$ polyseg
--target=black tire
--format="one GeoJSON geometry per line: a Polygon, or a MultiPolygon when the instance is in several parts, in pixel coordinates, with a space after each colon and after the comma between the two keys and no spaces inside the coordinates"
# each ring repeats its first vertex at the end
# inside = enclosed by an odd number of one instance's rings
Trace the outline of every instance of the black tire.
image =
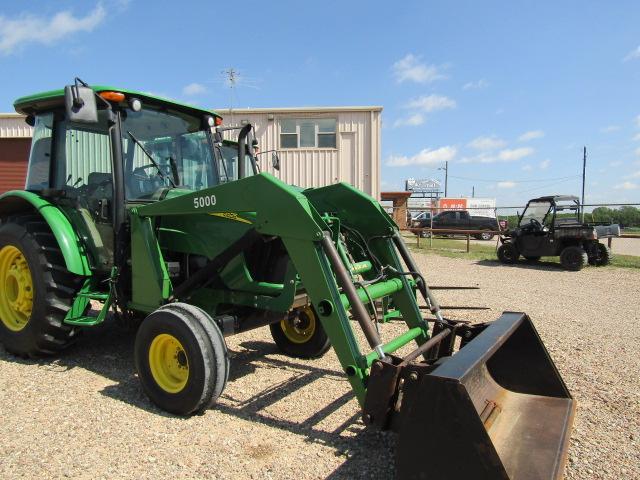
{"type": "Polygon", "coordinates": [[[582,247],[576,246],[568,246],[563,249],[560,256],[560,262],[563,267],[568,270],[573,271],[578,271],[588,264],[588,256],[586,252],[582,247]]]}
{"type": "Polygon", "coordinates": [[[493,233],[487,232],[482,232],[476,236],[477,239],[485,241],[489,241],[493,239],[495,235],[493,233]]]}
{"type": "Polygon", "coordinates": [[[279,322],[270,325],[271,334],[278,348],[285,354],[293,357],[307,359],[320,357],[326,353],[331,346],[330,341],[313,307],[309,306],[299,310],[296,315],[286,318],[279,322]]]}
{"type": "Polygon", "coordinates": [[[520,255],[516,247],[511,243],[504,243],[498,247],[497,254],[499,260],[503,263],[508,264],[512,264],[516,263],[520,255]]]}
{"type": "Polygon", "coordinates": [[[536,262],[540,260],[541,256],[524,256],[525,259],[530,262],[536,262]]]}
{"type": "Polygon", "coordinates": [[[596,266],[605,266],[609,264],[613,258],[613,254],[606,244],[599,243],[596,245],[597,253],[595,256],[589,257],[589,264],[596,266]]]}
{"type": "MultiPolygon", "coordinates": [[[[27,264],[31,282],[17,287],[19,291],[30,292],[32,304],[24,325],[16,327],[12,320],[11,312],[0,313],[5,318],[0,318],[0,341],[7,351],[22,357],[34,357],[53,354],[70,345],[77,337],[78,329],[63,323],[64,318],[70,309],[74,299],[82,284],[83,278],[67,271],[65,262],[58,244],[47,223],[39,215],[28,214],[10,217],[0,227],[0,254],[17,248],[27,264]]],[[[9,295],[8,276],[4,274],[0,266],[0,295],[9,295]]],[[[11,287],[15,293],[16,286],[11,287]]]]}
{"type": "Polygon", "coordinates": [[[203,412],[215,403],[225,387],[229,371],[229,358],[224,338],[218,327],[208,314],[193,305],[181,303],[173,303],[162,307],[150,314],[143,322],[136,336],[134,354],[136,367],[143,389],[153,403],[165,411],[175,414],[185,416],[203,412]],[[171,362],[171,350],[176,344],[170,338],[178,342],[175,348],[174,362],[169,367],[165,364],[159,366],[157,362],[152,366],[151,357],[164,356],[166,361],[171,362]],[[177,369],[185,377],[166,375],[168,370],[177,369]],[[171,377],[167,381],[157,380],[163,377],[171,377]],[[163,351],[164,342],[168,342],[163,351]]]}

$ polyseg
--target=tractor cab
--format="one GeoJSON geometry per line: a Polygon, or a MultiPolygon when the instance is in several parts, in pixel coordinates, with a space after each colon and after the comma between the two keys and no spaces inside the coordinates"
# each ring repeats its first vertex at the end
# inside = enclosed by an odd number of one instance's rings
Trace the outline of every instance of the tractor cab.
{"type": "Polygon", "coordinates": [[[17,111],[28,115],[28,120],[34,130],[25,189],[46,198],[71,218],[87,243],[93,270],[109,272],[114,263],[114,234],[127,220],[127,211],[134,207],[177,195],[209,188],[258,173],[255,152],[256,142],[247,141],[253,132],[251,126],[222,127],[222,118],[213,112],[159,98],[146,93],[100,86],[88,87],[78,82],[64,90],[46,92],[18,99],[15,104],[17,111]],[[244,162],[238,162],[240,149],[244,150],[244,162]]]}

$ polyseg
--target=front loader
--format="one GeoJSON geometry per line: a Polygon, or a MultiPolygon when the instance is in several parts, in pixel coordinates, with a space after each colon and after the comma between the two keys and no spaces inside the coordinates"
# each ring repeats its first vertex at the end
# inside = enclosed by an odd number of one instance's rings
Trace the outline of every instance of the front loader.
{"type": "Polygon", "coordinates": [[[560,479],[576,406],[527,314],[507,312],[493,323],[472,324],[445,319],[396,226],[376,201],[345,183],[307,190],[286,184],[271,174],[259,171],[251,125],[228,126],[213,112],[124,89],[90,86],[78,80],[64,89],[17,99],[15,106],[35,129],[25,190],[0,196],[0,339],[8,351],[21,356],[52,355],[73,343],[83,329],[102,323],[110,310],[122,321],[136,326],[135,363],[144,391],[158,407],[180,416],[201,412],[213,405],[225,387],[230,364],[224,337],[267,325],[283,354],[306,358],[319,357],[332,347],[361,407],[363,423],[373,428],[398,432],[396,468],[398,478],[560,479]],[[404,322],[406,330],[395,338],[382,338],[379,325],[389,321],[404,322]],[[102,305],[97,314],[88,314],[92,302],[102,305]],[[410,343],[414,346],[404,356],[396,353],[410,343]],[[359,344],[358,328],[367,343],[359,344]]]}

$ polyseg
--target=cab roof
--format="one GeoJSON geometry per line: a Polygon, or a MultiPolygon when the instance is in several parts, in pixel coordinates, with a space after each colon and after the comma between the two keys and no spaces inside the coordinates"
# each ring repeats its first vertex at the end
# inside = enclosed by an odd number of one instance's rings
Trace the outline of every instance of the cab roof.
{"type": "MultiPolygon", "coordinates": [[[[143,103],[147,102],[151,104],[168,106],[197,115],[214,115],[220,117],[215,111],[201,108],[195,106],[143,92],[109,86],[96,85],[90,87],[97,93],[111,91],[119,92],[125,94],[125,96],[139,98],[143,103]]],[[[28,115],[53,108],[64,106],[64,89],[57,89],[38,93],[31,95],[18,98],[14,103],[15,110],[19,113],[28,115]]]]}
{"type": "Polygon", "coordinates": [[[531,199],[530,202],[543,202],[547,201],[552,202],[556,202],[573,201],[579,203],[579,199],[577,196],[565,195],[553,195],[549,196],[545,196],[537,198],[531,199]]]}

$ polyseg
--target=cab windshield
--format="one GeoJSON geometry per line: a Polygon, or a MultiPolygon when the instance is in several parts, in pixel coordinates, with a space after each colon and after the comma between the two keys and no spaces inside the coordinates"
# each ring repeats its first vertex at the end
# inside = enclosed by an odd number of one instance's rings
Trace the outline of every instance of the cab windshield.
{"type": "Polygon", "coordinates": [[[537,220],[542,225],[551,207],[551,201],[537,201],[535,202],[530,202],[524,212],[521,218],[520,224],[523,225],[530,223],[531,219],[537,220]]]}
{"type": "Polygon", "coordinates": [[[217,165],[213,160],[213,150],[209,131],[203,128],[202,118],[166,108],[160,109],[146,106],[140,111],[125,110],[121,112],[123,156],[125,177],[125,190],[127,198],[131,200],[144,199],[155,199],[156,195],[167,187],[178,187],[183,189],[198,190],[218,185],[220,181],[217,165]]]}

